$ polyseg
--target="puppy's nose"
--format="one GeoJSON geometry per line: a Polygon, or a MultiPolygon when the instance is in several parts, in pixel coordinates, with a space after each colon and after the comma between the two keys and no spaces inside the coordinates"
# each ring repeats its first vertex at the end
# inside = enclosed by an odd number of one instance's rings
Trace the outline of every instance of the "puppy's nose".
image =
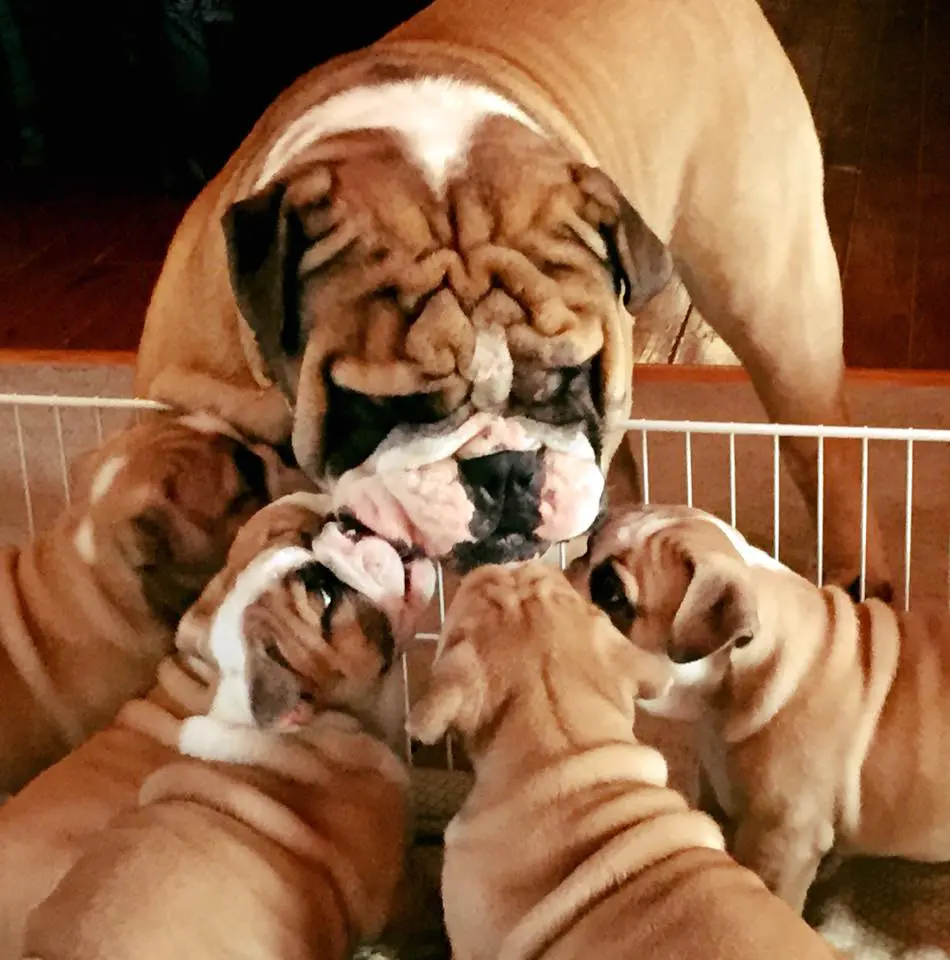
{"type": "MultiPolygon", "coordinates": [[[[502,451],[481,457],[458,461],[460,474],[473,499],[478,524],[483,527],[481,534],[500,536],[511,533],[532,534],[540,522],[540,494],[542,482],[541,460],[538,451],[502,451]]],[[[477,536],[481,532],[472,530],[477,536]]]]}

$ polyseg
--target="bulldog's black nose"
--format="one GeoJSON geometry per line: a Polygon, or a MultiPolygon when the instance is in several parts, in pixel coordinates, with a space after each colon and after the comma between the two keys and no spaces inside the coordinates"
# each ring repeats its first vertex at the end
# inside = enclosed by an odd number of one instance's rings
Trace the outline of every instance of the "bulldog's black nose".
{"type": "Polygon", "coordinates": [[[490,537],[499,538],[510,534],[533,535],[540,522],[540,494],[542,483],[542,466],[539,453],[530,451],[503,451],[481,457],[458,461],[461,479],[475,508],[471,531],[476,538],[490,537]]]}

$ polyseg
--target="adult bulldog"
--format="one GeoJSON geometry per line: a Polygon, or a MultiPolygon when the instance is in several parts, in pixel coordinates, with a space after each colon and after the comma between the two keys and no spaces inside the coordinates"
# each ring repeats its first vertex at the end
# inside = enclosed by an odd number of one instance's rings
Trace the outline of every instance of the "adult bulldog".
{"type": "MultiPolygon", "coordinates": [[[[358,467],[336,503],[373,528],[455,556],[463,565],[530,555],[548,542],[584,532],[598,511],[604,483],[592,482],[591,465],[604,472],[618,447],[631,404],[631,317],[665,286],[675,263],[696,306],[744,363],[770,416],[781,421],[844,423],[841,284],[823,205],[823,166],[815,127],[795,73],[755,0],[592,0],[581,7],[562,0],[439,0],[369,48],[335,59],[304,76],[270,107],[226,166],[194,202],[174,238],[149,309],[139,355],[137,393],[181,406],[216,410],[243,430],[277,444],[291,439],[299,463],[315,480],[332,487],[358,467]],[[397,455],[421,425],[446,423],[449,440],[429,427],[441,444],[397,455]]],[[[842,442],[826,444],[826,569],[834,580],[850,582],[859,569],[859,449],[842,442]]],[[[801,440],[788,446],[793,475],[814,506],[817,445],[801,440]]],[[[869,523],[868,588],[886,594],[889,588],[873,515],[869,523]]]]}

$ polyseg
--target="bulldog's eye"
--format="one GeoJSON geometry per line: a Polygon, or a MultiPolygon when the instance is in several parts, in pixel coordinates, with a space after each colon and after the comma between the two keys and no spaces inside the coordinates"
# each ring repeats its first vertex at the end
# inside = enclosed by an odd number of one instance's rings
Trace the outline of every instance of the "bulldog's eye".
{"type": "Polygon", "coordinates": [[[593,603],[606,613],[616,628],[625,634],[629,633],[637,617],[637,608],[628,596],[623,583],[612,562],[608,560],[595,569],[591,574],[589,581],[590,596],[593,603]]]}
{"type": "Polygon", "coordinates": [[[321,597],[325,611],[330,610],[340,597],[342,590],[342,584],[327,568],[319,564],[315,564],[300,569],[298,576],[308,594],[321,597]]]}

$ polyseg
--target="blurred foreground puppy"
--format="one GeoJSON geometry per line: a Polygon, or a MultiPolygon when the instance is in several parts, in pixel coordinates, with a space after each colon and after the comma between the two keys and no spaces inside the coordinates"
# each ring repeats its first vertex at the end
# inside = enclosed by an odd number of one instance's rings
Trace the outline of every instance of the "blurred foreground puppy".
{"type": "Polygon", "coordinates": [[[631,644],[553,568],[535,560],[518,567],[484,567],[466,577],[450,609],[428,691],[410,712],[409,731],[424,742],[433,742],[451,728],[461,735],[475,767],[475,788],[447,830],[442,893],[454,960],[525,960],[529,958],[634,957],[668,960],[698,957],[720,960],[826,960],[834,955],[817,934],[724,853],[722,834],[711,819],[688,808],[683,797],[666,786],[667,768],[660,753],[637,742],[632,732],[635,699],[660,697],[671,683],[669,667],[631,644]]]}
{"type": "Polygon", "coordinates": [[[111,720],[123,702],[144,692],[154,683],[158,661],[171,651],[176,622],[223,563],[236,532],[247,518],[303,475],[287,469],[268,446],[250,446],[213,417],[195,415],[178,418],[160,417],[118,434],[79,464],[73,499],[50,528],[25,547],[0,550],[0,794],[11,793],[111,720]]]}
{"type": "MultiPolygon", "coordinates": [[[[179,894],[197,897],[229,863],[246,890],[231,899],[222,884],[209,913],[181,907],[196,922],[218,923],[250,938],[244,919],[272,932],[274,918],[250,910],[244,897],[260,896],[266,904],[278,877],[295,877],[292,891],[282,893],[290,918],[315,882],[305,866],[292,866],[301,850],[318,857],[321,844],[345,860],[344,870],[359,875],[360,860],[330,828],[340,810],[325,801],[323,786],[302,787],[320,771],[329,789],[356,790],[357,800],[347,815],[369,845],[380,844],[380,882],[386,886],[387,824],[400,825],[400,778],[380,780],[373,764],[392,769],[389,753],[370,736],[324,729],[318,735],[304,731],[278,740],[275,728],[290,729],[329,704],[344,707],[351,703],[366,713],[389,656],[391,629],[366,598],[315,560],[318,547],[332,564],[332,551],[319,536],[327,530],[322,498],[297,493],[260,510],[239,532],[222,573],[207,587],[182,628],[182,647],[212,650],[206,636],[221,613],[217,651],[237,653],[233,641],[243,636],[251,726],[235,727],[205,719],[195,727],[182,721],[208,712],[216,686],[214,667],[183,652],[162,662],[158,684],[145,699],[126,703],[113,724],[37,778],[0,810],[0,957],[20,957],[26,918],[87,851],[75,878],[66,881],[34,926],[46,937],[66,936],[70,924],[85,932],[82,943],[43,942],[53,956],[145,956],[142,945],[120,941],[158,920],[151,911],[166,911],[174,928],[155,940],[152,956],[170,956],[169,936],[196,935],[194,926],[179,927],[175,888],[181,871],[195,870],[179,894]],[[234,767],[181,759],[189,736],[201,742],[202,723],[206,733],[203,752],[222,750],[254,762],[234,767]],[[391,821],[382,816],[380,827],[364,825],[364,802],[389,793],[391,821]],[[352,758],[344,763],[322,756],[339,742],[353,746],[352,758]],[[127,929],[112,931],[113,909],[128,917],[127,929]],[[129,838],[143,841],[138,855],[122,853],[129,838]],[[187,845],[198,823],[210,839],[187,845]],[[238,924],[220,904],[233,904],[240,919],[238,924]],[[260,866],[273,855],[280,867],[260,866]],[[315,804],[324,804],[327,811],[314,815],[315,804]],[[152,854],[164,836],[167,848],[152,854]],[[233,837],[245,837],[251,851],[233,837]],[[261,746],[264,756],[247,755],[261,746]],[[103,902],[113,905],[100,917],[103,902]],[[141,786],[158,771],[140,796],[141,786]],[[103,830],[115,819],[117,830],[103,830]]],[[[366,898],[352,908],[360,921],[373,917],[370,883],[366,898]]],[[[360,898],[363,894],[347,880],[343,892],[360,898]]],[[[245,944],[252,954],[261,946],[261,935],[245,944]]],[[[200,952],[206,942],[198,938],[188,948],[200,952]]],[[[230,676],[227,689],[234,693],[237,677],[230,676]]],[[[273,956],[295,956],[281,947],[273,956]]],[[[328,876],[339,868],[334,858],[328,876]]]]}
{"type": "Polygon", "coordinates": [[[950,860],[950,771],[945,758],[950,737],[950,618],[945,611],[899,614],[878,599],[856,604],[837,587],[818,588],[750,544],[734,529],[712,515],[687,507],[651,507],[628,511],[613,518],[590,543],[590,597],[639,648],[668,654],[677,681],[667,696],[643,705],[650,713],[700,722],[700,754],[709,794],[736,832],[731,846],[737,859],[760,875],[769,887],[799,911],[825,853],[871,854],[929,861],[950,860]]]}

